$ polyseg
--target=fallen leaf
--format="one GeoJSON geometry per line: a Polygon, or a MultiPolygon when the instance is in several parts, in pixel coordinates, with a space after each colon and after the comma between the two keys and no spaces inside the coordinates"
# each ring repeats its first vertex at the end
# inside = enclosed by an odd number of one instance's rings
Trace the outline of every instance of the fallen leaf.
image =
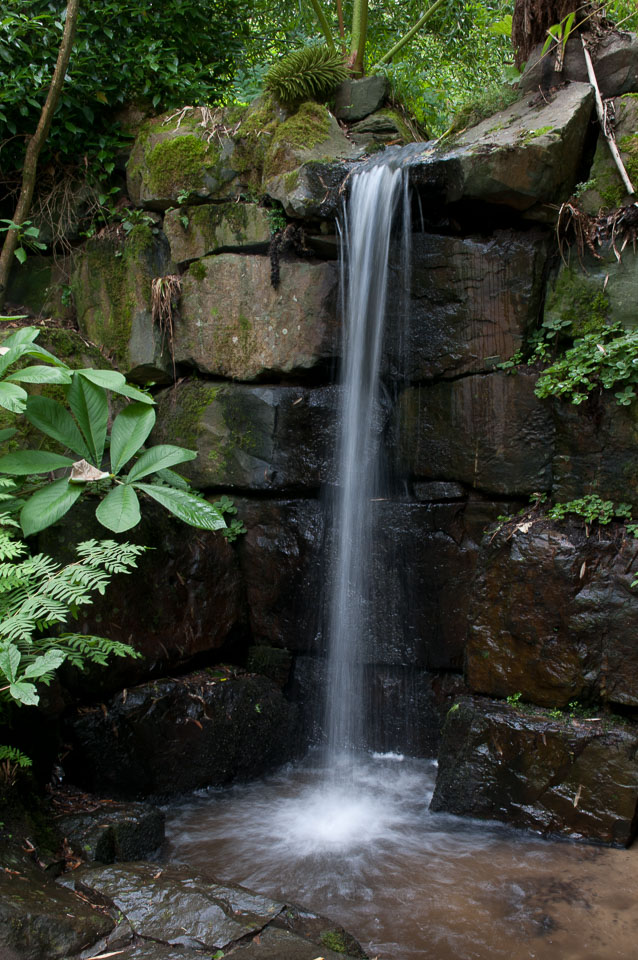
{"type": "Polygon", "coordinates": [[[71,470],[69,480],[72,482],[93,482],[108,478],[110,474],[97,469],[84,459],[81,459],[73,464],[71,470]]]}

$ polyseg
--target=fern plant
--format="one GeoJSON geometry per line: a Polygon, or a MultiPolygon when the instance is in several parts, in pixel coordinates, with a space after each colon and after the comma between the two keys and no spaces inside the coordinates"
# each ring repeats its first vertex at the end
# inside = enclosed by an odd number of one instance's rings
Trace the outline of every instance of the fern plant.
{"type": "Polygon", "coordinates": [[[105,665],[111,656],[140,656],[129,645],[99,637],[57,631],[80,607],[91,603],[94,593],[103,594],[114,573],[131,571],[144,547],[111,541],[86,541],[77,546],[78,561],[64,565],[44,554],[30,555],[25,544],[15,539],[12,528],[18,524],[6,514],[0,514],[0,698],[28,705],[38,705],[39,699],[36,683],[49,684],[58,668],[66,661],[79,668],[90,662],[105,665]]]}
{"type": "Polygon", "coordinates": [[[327,46],[309,46],[293,52],[271,67],[266,77],[265,84],[266,88],[282,104],[294,104],[308,99],[325,100],[336,87],[348,77],[348,70],[341,55],[327,46]]]}

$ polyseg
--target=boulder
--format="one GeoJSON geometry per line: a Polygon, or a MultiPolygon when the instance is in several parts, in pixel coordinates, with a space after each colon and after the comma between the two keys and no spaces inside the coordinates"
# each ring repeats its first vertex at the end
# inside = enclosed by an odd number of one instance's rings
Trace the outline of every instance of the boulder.
{"type": "Polygon", "coordinates": [[[394,426],[402,462],[411,475],[417,478],[459,481],[485,493],[514,496],[549,490],[552,478],[553,428],[550,408],[534,396],[535,376],[525,371],[513,376],[501,371],[484,375],[469,375],[453,381],[447,381],[406,388],[399,399],[394,426]]]}
{"type": "Polygon", "coordinates": [[[59,320],[70,321],[74,315],[68,283],[68,276],[72,266],[70,258],[59,256],[55,258],[41,255],[30,255],[22,265],[17,263],[12,267],[7,292],[7,302],[18,306],[21,313],[26,309],[32,316],[45,317],[53,317],[59,320]]]}
{"type": "MultiPolygon", "coordinates": [[[[587,189],[579,194],[580,205],[585,212],[594,216],[600,213],[606,214],[615,209],[635,201],[635,196],[628,195],[610,151],[606,138],[601,133],[598,138],[594,159],[587,182],[587,189]]],[[[638,99],[635,94],[629,94],[615,98],[611,106],[614,118],[613,131],[620,154],[630,179],[635,187],[638,180],[638,99]]],[[[638,36],[636,38],[634,58],[638,61],[638,36]]],[[[638,90],[638,67],[634,67],[636,75],[635,89],[638,90]]]]}
{"type": "Polygon", "coordinates": [[[166,383],[172,380],[172,363],[167,339],[152,319],[152,280],[175,272],[165,237],[146,224],[134,226],[128,235],[99,236],[89,241],[76,255],[71,283],[80,331],[101,349],[129,379],[140,383],[153,382],[166,383]]]}
{"type": "Polygon", "coordinates": [[[74,748],[64,763],[70,778],[84,788],[126,799],[137,799],[149,796],[166,797],[207,786],[227,784],[233,780],[255,777],[292,758],[295,711],[284,699],[278,686],[267,678],[250,675],[231,677],[221,671],[203,671],[176,679],[165,679],[124,690],[105,704],[85,709],[70,717],[68,733],[74,748]]]}
{"type": "Polygon", "coordinates": [[[520,100],[457,137],[452,143],[431,144],[415,147],[409,167],[410,180],[424,197],[437,205],[465,199],[473,199],[508,206],[523,212],[538,203],[559,203],[570,196],[580,170],[581,156],[593,109],[593,95],[589,83],[573,83],[547,94],[539,94],[528,102],[520,100]]]}
{"type": "Polygon", "coordinates": [[[388,80],[383,74],[359,79],[350,79],[343,82],[335,92],[335,116],[340,120],[350,123],[362,120],[379,109],[383,104],[390,92],[390,85],[388,80]]]}
{"type": "Polygon", "coordinates": [[[430,807],[432,811],[489,819],[497,819],[543,833],[617,846],[627,846],[634,837],[638,823],[638,729],[632,725],[608,724],[600,720],[554,719],[540,712],[523,711],[507,704],[473,698],[462,698],[450,710],[444,727],[436,786],[430,807]]]}
{"type": "Polygon", "coordinates": [[[158,396],[158,421],[152,436],[153,442],[172,442],[198,451],[199,457],[179,468],[198,488],[217,487],[232,489],[315,491],[330,476],[337,393],[335,386],[318,388],[224,384],[189,380],[158,396]]]}
{"type": "Polygon", "coordinates": [[[286,174],[273,176],[264,186],[265,192],[270,198],[280,202],[289,218],[325,219],[335,219],[342,209],[344,184],[352,169],[352,164],[344,160],[332,160],[326,157],[318,160],[308,160],[286,174]]]}
{"type": "Polygon", "coordinates": [[[407,144],[415,141],[416,137],[399,112],[389,108],[382,108],[363,119],[351,124],[348,131],[349,137],[354,144],[365,149],[369,153],[373,153],[387,145],[407,144]]]}
{"type": "Polygon", "coordinates": [[[638,653],[635,642],[636,597],[631,588],[637,543],[619,523],[593,529],[588,537],[583,519],[557,523],[541,519],[530,523],[523,520],[518,523],[514,520],[498,533],[485,536],[477,563],[476,578],[471,592],[465,678],[473,691],[501,697],[521,695],[525,701],[547,707],[562,707],[575,700],[601,700],[634,707],[638,705],[638,653]]]}
{"type": "Polygon", "coordinates": [[[271,225],[267,209],[254,203],[236,202],[213,204],[187,205],[167,211],[164,218],[164,230],[169,242],[172,259],[178,264],[224,250],[266,251],[271,237],[271,225]]]}
{"type": "Polygon", "coordinates": [[[188,364],[207,374],[247,381],[272,377],[298,377],[326,363],[335,356],[338,337],[336,316],[337,306],[338,271],[334,264],[303,261],[281,262],[278,288],[271,284],[271,263],[269,258],[228,253],[203,259],[192,265],[183,280],[180,315],[174,329],[174,353],[177,362],[188,364]]]}
{"type": "Polygon", "coordinates": [[[461,238],[428,234],[415,234],[412,239],[410,273],[409,316],[407,320],[399,312],[405,307],[399,294],[402,272],[401,264],[393,263],[391,283],[398,294],[389,296],[389,317],[385,342],[385,361],[390,375],[415,380],[489,370],[521,349],[526,335],[537,321],[542,295],[542,277],[547,251],[546,241],[541,234],[497,230],[489,240],[477,236],[461,238]]]}
{"type": "MultiPolygon", "coordinates": [[[[125,535],[129,541],[143,544],[150,548],[138,558],[137,567],[130,574],[114,576],[104,597],[95,597],[93,603],[82,607],[73,628],[88,635],[95,634],[130,644],[142,655],[140,659],[114,658],[107,669],[86,667],[85,671],[63,670],[61,675],[67,692],[84,701],[112,695],[115,691],[172,670],[180,670],[197,656],[216,655],[219,659],[230,652],[244,621],[243,591],[236,550],[218,533],[186,527],[153,502],[143,506],[141,523],[125,535]]],[[[95,502],[88,501],[77,506],[57,524],[39,534],[38,549],[68,562],[76,558],[71,545],[92,537],[103,538],[107,532],[94,519],[95,502]]]]}
{"type": "Polygon", "coordinates": [[[89,812],[69,813],[56,817],[56,826],[68,842],[74,853],[85,860],[106,863],[117,861],[137,860],[152,855],[164,842],[164,813],[157,808],[145,803],[119,803],[111,801],[107,803],[96,801],[89,812]]]}
{"type": "MultiPolygon", "coordinates": [[[[611,30],[593,44],[590,51],[598,85],[603,99],[638,90],[638,35],[611,30]]],[[[524,93],[534,93],[540,88],[547,90],[568,81],[589,82],[580,34],[575,34],[566,44],[562,72],[555,71],[555,54],[543,55],[541,43],[530,54],[518,88],[524,93]]]]}
{"type": "Polygon", "coordinates": [[[85,900],[74,893],[55,884],[34,866],[21,865],[18,871],[0,869],[0,956],[5,960],[67,960],[110,932],[115,925],[112,918],[94,910],[85,900]]]}

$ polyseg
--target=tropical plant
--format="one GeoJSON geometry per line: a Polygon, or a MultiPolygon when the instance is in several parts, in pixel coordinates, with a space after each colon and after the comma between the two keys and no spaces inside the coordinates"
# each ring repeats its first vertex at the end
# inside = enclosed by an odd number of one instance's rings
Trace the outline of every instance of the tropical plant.
{"type": "Polygon", "coordinates": [[[325,99],[349,74],[341,55],[335,50],[325,46],[309,46],[293,52],[274,65],[269,71],[265,80],[265,87],[282,103],[296,103],[310,98],[325,99]]]}
{"type": "MultiPolygon", "coordinates": [[[[185,523],[203,529],[214,530],[227,528],[222,511],[191,490],[187,482],[170,468],[196,458],[196,452],[169,443],[143,448],[155,422],[154,401],[150,395],[127,384],[123,375],[114,371],[88,368],[74,370],[35,343],[39,330],[26,326],[6,338],[0,351],[0,404],[15,413],[24,413],[28,421],[61,450],[73,452],[74,456],[45,449],[13,451],[0,458],[0,473],[21,479],[22,486],[13,506],[20,509],[20,522],[25,535],[36,533],[56,522],[87,492],[96,492],[101,498],[95,514],[98,521],[109,530],[120,533],[134,527],[140,520],[139,495],[155,500],[185,523]],[[56,385],[66,399],[64,403],[45,396],[27,395],[23,383],[56,385]],[[130,401],[116,416],[109,431],[109,393],[130,401]],[[45,361],[9,373],[10,368],[27,356],[45,361]],[[67,473],[51,482],[49,475],[63,468],[67,473]],[[108,469],[102,469],[106,449],[109,457],[108,469]]],[[[0,432],[0,440],[7,439],[14,431],[0,432]]]]}

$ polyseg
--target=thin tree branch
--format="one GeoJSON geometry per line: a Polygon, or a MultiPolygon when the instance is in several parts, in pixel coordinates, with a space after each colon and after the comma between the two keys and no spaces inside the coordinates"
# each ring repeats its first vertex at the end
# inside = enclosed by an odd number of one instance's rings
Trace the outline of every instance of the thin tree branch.
{"type": "MultiPolygon", "coordinates": [[[[27,144],[23,167],[21,190],[12,220],[19,227],[27,218],[31,207],[36,179],[38,157],[49,133],[54,113],[60,97],[66,72],[70,59],[77,22],[80,0],[68,0],[64,29],[50,87],[34,134],[27,144]]],[[[0,256],[0,308],[4,305],[13,258],[18,242],[18,229],[9,229],[6,233],[0,256]]]]}
{"type": "Polygon", "coordinates": [[[617,167],[626,190],[629,195],[635,195],[635,189],[628,175],[614,138],[606,129],[604,112],[604,108],[592,61],[584,38],[581,37],[585,60],[589,79],[594,91],[598,117],[603,135],[607,141],[611,153],[617,167]]]}
{"type": "Polygon", "coordinates": [[[376,70],[384,64],[390,62],[395,55],[410,41],[438,8],[443,4],[444,0],[436,0],[434,2],[411,29],[378,61],[372,69],[372,71],[376,70]]]}
{"type": "Polygon", "coordinates": [[[320,0],[311,0],[311,3],[317,17],[319,24],[324,35],[328,46],[330,50],[334,51],[335,47],[329,24],[320,0]]]}

